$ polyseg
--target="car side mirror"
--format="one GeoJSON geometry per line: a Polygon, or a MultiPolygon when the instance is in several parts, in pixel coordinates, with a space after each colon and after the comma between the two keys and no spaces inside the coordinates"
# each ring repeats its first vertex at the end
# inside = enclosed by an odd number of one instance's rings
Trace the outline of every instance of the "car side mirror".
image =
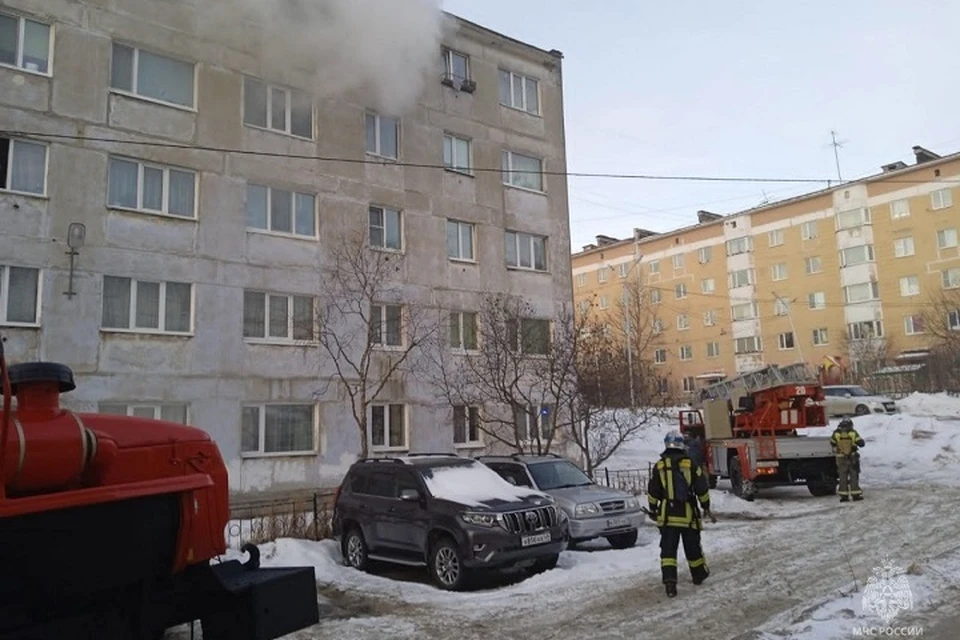
{"type": "Polygon", "coordinates": [[[517,486],[517,483],[515,478],[511,476],[507,476],[506,478],[505,476],[505,480],[512,485],[517,486]]]}
{"type": "Polygon", "coordinates": [[[420,497],[420,493],[414,489],[403,489],[400,493],[400,500],[408,502],[414,502],[419,501],[420,497]]]}

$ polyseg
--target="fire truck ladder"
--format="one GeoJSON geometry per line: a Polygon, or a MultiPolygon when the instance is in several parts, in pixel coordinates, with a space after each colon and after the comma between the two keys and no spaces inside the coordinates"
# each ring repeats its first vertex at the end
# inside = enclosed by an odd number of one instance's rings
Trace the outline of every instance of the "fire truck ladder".
{"type": "Polygon", "coordinates": [[[804,363],[797,363],[783,367],[773,365],[704,387],[699,391],[698,398],[700,402],[708,400],[724,399],[728,400],[732,398],[734,391],[741,390],[749,393],[755,391],[787,384],[801,384],[813,382],[814,378],[804,363]]]}

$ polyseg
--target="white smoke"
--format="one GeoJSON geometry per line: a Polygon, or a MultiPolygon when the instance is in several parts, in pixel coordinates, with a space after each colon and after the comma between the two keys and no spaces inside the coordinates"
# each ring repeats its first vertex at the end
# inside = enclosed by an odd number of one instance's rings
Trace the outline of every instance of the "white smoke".
{"type": "Polygon", "coordinates": [[[254,32],[259,32],[260,60],[265,73],[294,68],[309,72],[314,79],[313,94],[319,98],[337,98],[352,96],[373,108],[399,116],[415,104],[427,81],[442,72],[440,48],[445,22],[438,0],[222,0],[212,4],[217,10],[220,29],[235,25],[255,23],[254,32]]]}

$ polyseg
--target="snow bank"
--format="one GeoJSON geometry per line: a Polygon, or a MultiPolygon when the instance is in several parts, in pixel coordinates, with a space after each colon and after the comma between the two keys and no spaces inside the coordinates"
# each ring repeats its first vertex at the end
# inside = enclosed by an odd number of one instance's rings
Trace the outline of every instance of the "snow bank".
{"type": "Polygon", "coordinates": [[[493,499],[511,502],[520,501],[526,497],[543,495],[538,492],[512,485],[488,467],[480,463],[474,462],[468,465],[445,466],[420,469],[428,490],[434,497],[464,504],[481,506],[493,499]]]}
{"type": "Polygon", "coordinates": [[[917,416],[951,418],[960,420],[960,397],[948,395],[947,393],[930,394],[920,393],[914,393],[898,401],[898,405],[902,413],[917,416]]]}

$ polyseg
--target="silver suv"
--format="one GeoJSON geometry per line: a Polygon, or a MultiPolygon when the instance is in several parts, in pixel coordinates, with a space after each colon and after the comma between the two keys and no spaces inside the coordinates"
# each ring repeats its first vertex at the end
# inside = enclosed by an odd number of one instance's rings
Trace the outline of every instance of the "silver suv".
{"type": "Polygon", "coordinates": [[[594,482],[573,462],[556,454],[541,456],[530,456],[515,454],[510,456],[481,456],[477,458],[512,484],[538,490],[555,498],[557,504],[569,517],[570,545],[601,537],[605,538],[615,549],[624,549],[634,546],[637,540],[639,528],[644,521],[640,500],[626,492],[602,486],[594,482]]]}

